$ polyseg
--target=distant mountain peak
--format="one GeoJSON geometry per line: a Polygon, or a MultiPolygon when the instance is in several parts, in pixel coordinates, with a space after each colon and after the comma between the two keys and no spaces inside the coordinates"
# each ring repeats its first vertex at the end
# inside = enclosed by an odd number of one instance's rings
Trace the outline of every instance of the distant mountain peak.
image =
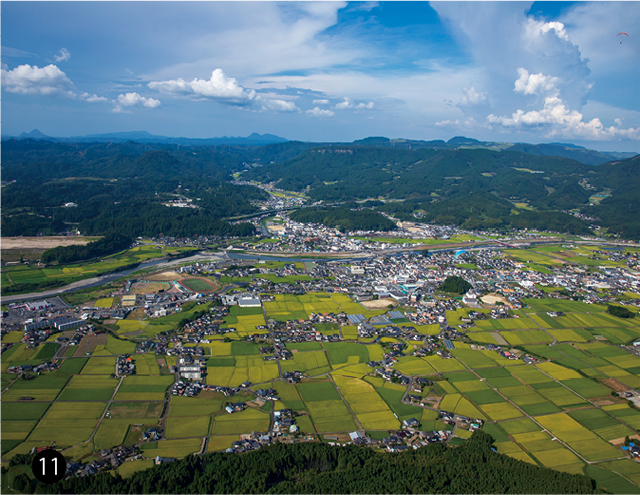
{"type": "Polygon", "coordinates": [[[27,133],[23,132],[18,136],[17,137],[21,139],[46,139],[50,137],[37,130],[38,129],[33,129],[31,132],[27,133]]]}

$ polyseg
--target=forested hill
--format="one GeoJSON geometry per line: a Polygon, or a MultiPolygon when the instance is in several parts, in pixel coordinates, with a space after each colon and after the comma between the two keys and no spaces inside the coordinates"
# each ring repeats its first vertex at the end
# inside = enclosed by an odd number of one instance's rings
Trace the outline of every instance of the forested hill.
{"type": "Polygon", "coordinates": [[[491,436],[478,430],[463,446],[451,448],[441,444],[434,444],[417,450],[394,454],[377,452],[367,447],[352,446],[334,447],[321,444],[278,444],[241,455],[221,453],[194,456],[139,472],[125,480],[107,473],[64,481],[54,485],[37,485],[35,493],[159,493],[315,493],[476,493],[600,493],[592,479],[582,475],[573,475],[537,466],[491,451],[491,436]]]}
{"type": "Polygon", "coordinates": [[[626,237],[640,238],[640,156],[595,166],[567,158],[473,147],[488,144],[457,137],[447,143],[433,141],[418,150],[389,145],[387,138],[370,138],[357,145],[323,145],[295,142],[277,143],[264,146],[186,146],[162,143],[60,143],[27,139],[2,142],[3,216],[2,236],[59,232],[76,224],[84,234],[101,235],[114,231],[130,236],[163,234],[173,236],[218,235],[251,235],[255,229],[249,225],[232,225],[220,219],[258,212],[250,201],[267,197],[266,193],[252,186],[232,185],[232,174],[242,172],[241,179],[275,182],[283,189],[303,192],[313,200],[340,203],[369,199],[396,200],[375,208],[403,220],[422,219],[429,222],[462,226],[469,229],[496,228],[535,228],[578,234],[590,234],[588,223],[565,212],[578,210],[596,223],[626,237]],[[161,204],[179,198],[189,198],[197,208],[170,208],[161,204]],[[64,203],[75,203],[78,207],[64,208],[64,203]]]}
{"type": "Polygon", "coordinates": [[[478,191],[495,192],[502,197],[526,198],[530,200],[542,199],[548,195],[547,187],[558,189],[569,181],[576,182],[596,168],[569,159],[554,157],[539,157],[525,153],[499,152],[484,150],[411,150],[350,146],[315,148],[308,150],[298,157],[283,163],[267,165],[246,172],[242,177],[262,181],[281,181],[277,184],[284,189],[299,190],[310,188],[310,196],[315,199],[337,200],[362,199],[381,196],[402,199],[428,199],[433,191],[445,196],[460,192],[465,193],[478,191]]]}
{"type": "Polygon", "coordinates": [[[242,163],[235,157],[216,152],[217,147],[196,147],[188,148],[149,146],[132,142],[117,144],[73,144],[27,140],[4,142],[2,148],[2,178],[4,182],[2,204],[2,236],[10,236],[60,232],[75,226],[85,235],[103,235],[109,232],[116,232],[130,237],[163,235],[173,237],[192,237],[197,235],[246,236],[254,234],[254,227],[249,224],[230,224],[221,218],[253,213],[257,211],[250,201],[268,197],[266,193],[252,186],[238,186],[230,183],[232,172],[242,167],[242,163]],[[170,207],[163,205],[182,198],[195,207],[182,208],[170,207]]]}
{"type": "Polygon", "coordinates": [[[283,163],[266,165],[246,171],[242,177],[263,182],[275,181],[280,188],[306,192],[312,199],[336,202],[356,199],[381,198],[402,200],[404,204],[388,204],[377,209],[391,213],[403,220],[415,220],[416,216],[432,223],[456,224],[471,229],[498,227],[536,228],[578,234],[589,234],[588,226],[584,221],[562,212],[569,210],[579,211],[595,219],[600,225],[633,238],[640,238],[640,156],[597,166],[587,165],[571,159],[551,156],[537,156],[523,152],[497,151],[482,149],[423,149],[415,150],[368,146],[323,146],[309,149],[298,156],[283,163]],[[590,201],[592,194],[599,198],[611,195],[598,206],[591,206],[590,201]],[[525,205],[528,210],[521,211],[515,204],[525,205]],[[625,205],[624,211],[620,210],[621,200],[625,205]]]}

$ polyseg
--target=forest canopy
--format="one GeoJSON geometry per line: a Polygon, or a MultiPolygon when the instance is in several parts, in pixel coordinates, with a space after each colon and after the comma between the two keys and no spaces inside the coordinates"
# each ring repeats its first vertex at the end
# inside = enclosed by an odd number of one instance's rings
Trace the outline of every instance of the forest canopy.
{"type": "Polygon", "coordinates": [[[316,493],[600,493],[592,479],[583,475],[574,475],[541,467],[494,452],[491,448],[492,438],[482,431],[476,431],[466,443],[454,449],[441,443],[401,453],[376,452],[368,447],[349,445],[343,447],[314,443],[288,445],[277,444],[244,454],[215,453],[189,457],[141,471],[126,479],[108,472],[82,478],[73,478],[54,485],[38,485],[33,487],[37,493],[159,493],[316,493]]]}

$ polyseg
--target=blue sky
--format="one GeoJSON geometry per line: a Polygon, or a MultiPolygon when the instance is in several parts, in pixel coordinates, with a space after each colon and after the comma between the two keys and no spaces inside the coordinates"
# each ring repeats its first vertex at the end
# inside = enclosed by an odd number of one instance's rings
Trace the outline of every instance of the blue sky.
{"type": "Polygon", "coordinates": [[[485,140],[516,142],[570,142],[601,150],[640,151],[640,2],[18,2],[2,1],[2,134],[16,135],[36,128],[53,137],[139,130],[172,137],[246,136],[253,132],[274,134],[290,139],[321,141],[350,141],[370,136],[418,139],[447,139],[459,135],[485,140]]]}

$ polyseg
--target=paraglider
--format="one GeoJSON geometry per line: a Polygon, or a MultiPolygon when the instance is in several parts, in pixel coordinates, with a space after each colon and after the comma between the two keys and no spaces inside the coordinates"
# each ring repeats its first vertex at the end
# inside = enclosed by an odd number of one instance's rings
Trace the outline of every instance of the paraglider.
{"type": "MultiPolygon", "coordinates": [[[[626,36],[628,39],[629,35],[625,32],[621,32],[617,34],[617,37],[620,37],[622,35],[626,36]]],[[[622,41],[620,41],[620,44],[622,44],[622,41]]]]}

